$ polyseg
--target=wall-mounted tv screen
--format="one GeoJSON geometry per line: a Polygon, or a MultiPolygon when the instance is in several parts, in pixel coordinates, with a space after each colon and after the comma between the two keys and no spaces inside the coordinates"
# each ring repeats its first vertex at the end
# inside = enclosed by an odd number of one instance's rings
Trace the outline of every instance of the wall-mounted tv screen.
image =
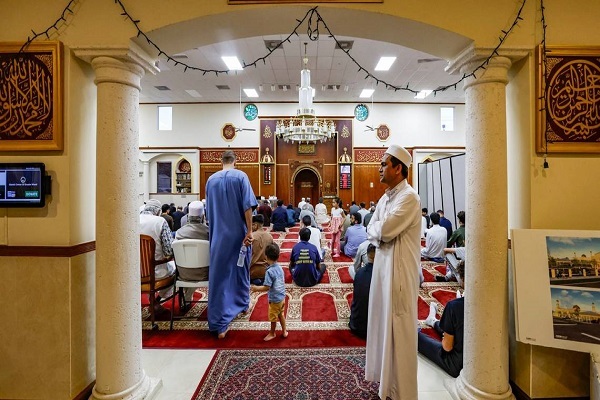
{"type": "Polygon", "coordinates": [[[44,163],[0,163],[0,208],[9,207],[44,207],[45,203],[44,183],[45,167],[44,163]]]}

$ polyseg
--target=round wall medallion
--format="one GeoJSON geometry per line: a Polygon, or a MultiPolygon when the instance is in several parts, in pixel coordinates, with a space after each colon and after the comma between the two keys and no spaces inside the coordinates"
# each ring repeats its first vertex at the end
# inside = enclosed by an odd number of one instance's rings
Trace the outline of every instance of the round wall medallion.
{"type": "Polygon", "coordinates": [[[368,118],[369,114],[369,110],[367,106],[364,104],[358,104],[355,108],[354,112],[355,118],[359,121],[364,121],[368,118]]]}
{"type": "Polygon", "coordinates": [[[377,127],[377,138],[381,141],[386,141],[389,139],[390,135],[390,130],[388,126],[384,124],[382,124],[377,127]]]}
{"type": "Polygon", "coordinates": [[[244,108],[244,109],[243,113],[246,120],[251,121],[257,118],[258,114],[258,109],[256,105],[254,104],[247,104],[244,108]]]}

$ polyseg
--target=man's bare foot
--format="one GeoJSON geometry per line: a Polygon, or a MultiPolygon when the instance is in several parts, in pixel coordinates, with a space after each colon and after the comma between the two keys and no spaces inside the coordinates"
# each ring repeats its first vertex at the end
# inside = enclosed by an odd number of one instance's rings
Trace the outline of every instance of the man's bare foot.
{"type": "Polygon", "coordinates": [[[276,336],[276,334],[272,334],[270,333],[266,336],[265,336],[263,340],[265,341],[269,341],[275,338],[276,336]]]}
{"type": "Polygon", "coordinates": [[[227,336],[226,335],[229,329],[228,327],[225,331],[218,334],[218,339],[223,339],[227,336]]]}
{"type": "Polygon", "coordinates": [[[284,331],[282,335],[283,338],[287,338],[288,336],[288,331],[284,331]]]}

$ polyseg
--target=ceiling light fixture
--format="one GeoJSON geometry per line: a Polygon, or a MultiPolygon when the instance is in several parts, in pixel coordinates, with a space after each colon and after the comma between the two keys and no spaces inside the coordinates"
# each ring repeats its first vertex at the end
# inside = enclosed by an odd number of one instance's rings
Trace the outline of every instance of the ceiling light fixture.
{"type": "Polygon", "coordinates": [[[198,92],[195,90],[185,90],[191,97],[198,98],[202,97],[202,95],[198,92]]]}
{"type": "Polygon", "coordinates": [[[271,84],[271,91],[275,91],[276,89],[276,85],[275,84],[271,84]]]}
{"type": "Polygon", "coordinates": [[[237,57],[233,56],[224,56],[222,57],[221,57],[224,62],[229,70],[242,70],[243,68],[240,62],[237,57]]]}
{"type": "Polygon", "coordinates": [[[285,120],[278,121],[276,125],[276,136],[286,142],[313,143],[320,142],[322,143],[331,139],[337,134],[334,122],[330,120],[319,119],[315,116],[315,112],[312,101],[314,90],[310,85],[310,71],[307,66],[308,64],[308,58],[306,54],[307,43],[304,43],[305,48],[305,52],[303,60],[304,68],[301,72],[301,86],[299,90],[299,103],[296,116],[285,120]]]}
{"type": "Polygon", "coordinates": [[[423,99],[427,97],[428,95],[432,93],[432,90],[421,90],[421,91],[417,93],[414,97],[414,98],[419,99],[423,99]]]}
{"type": "Polygon", "coordinates": [[[396,57],[381,57],[375,68],[375,71],[387,71],[389,70],[396,59],[396,57]]]}
{"type": "Polygon", "coordinates": [[[374,89],[363,89],[360,95],[358,96],[361,98],[368,98],[372,96],[374,92],[374,89]]]}
{"type": "Polygon", "coordinates": [[[252,98],[254,98],[259,97],[259,96],[256,90],[252,88],[244,88],[243,90],[247,97],[252,98]]]}

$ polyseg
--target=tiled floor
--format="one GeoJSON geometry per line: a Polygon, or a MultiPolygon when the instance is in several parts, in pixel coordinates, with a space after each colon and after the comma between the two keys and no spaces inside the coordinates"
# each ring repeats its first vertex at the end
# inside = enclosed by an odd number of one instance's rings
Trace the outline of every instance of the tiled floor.
{"type": "MultiPolygon", "coordinates": [[[[154,378],[161,378],[163,386],[155,400],[190,400],[216,351],[212,350],[177,350],[155,349],[143,349],[142,354],[142,361],[144,369],[147,375],[154,378]]],[[[419,400],[452,400],[450,396],[444,387],[444,381],[452,378],[423,357],[419,355],[419,369],[418,374],[419,400]]]]}

